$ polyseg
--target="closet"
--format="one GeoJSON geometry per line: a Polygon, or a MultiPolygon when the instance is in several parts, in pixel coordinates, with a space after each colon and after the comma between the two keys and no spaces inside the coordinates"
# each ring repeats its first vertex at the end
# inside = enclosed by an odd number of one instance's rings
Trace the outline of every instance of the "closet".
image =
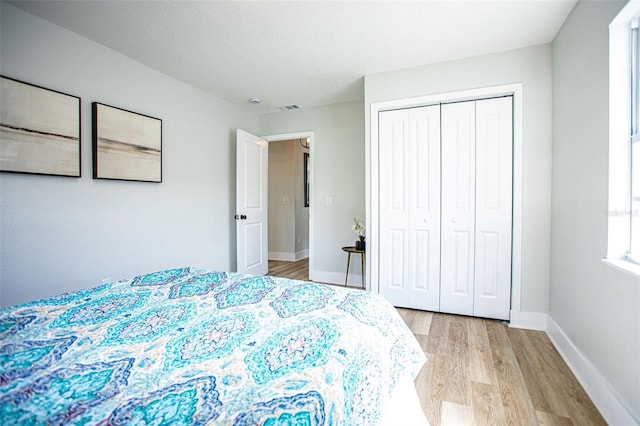
{"type": "Polygon", "coordinates": [[[509,319],[511,280],[513,130],[512,96],[433,105],[379,112],[379,131],[378,161],[379,183],[379,292],[396,306],[492,318],[509,319]]]}

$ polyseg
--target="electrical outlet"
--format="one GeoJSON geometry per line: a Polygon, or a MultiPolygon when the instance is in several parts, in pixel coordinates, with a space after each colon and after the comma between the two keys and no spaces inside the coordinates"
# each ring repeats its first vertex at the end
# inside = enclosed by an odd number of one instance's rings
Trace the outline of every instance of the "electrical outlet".
{"type": "Polygon", "coordinates": [[[333,203],[332,197],[327,197],[326,200],[326,206],[328,207],[332,207],[333,203]]]}
{"type": "Polygon", "coordinates": [[[290,202],[290,200],[288,196],[284,196],[286,197],[283,197],[283,201],[282,201],[284,205],[288,205],[290,202]]]}

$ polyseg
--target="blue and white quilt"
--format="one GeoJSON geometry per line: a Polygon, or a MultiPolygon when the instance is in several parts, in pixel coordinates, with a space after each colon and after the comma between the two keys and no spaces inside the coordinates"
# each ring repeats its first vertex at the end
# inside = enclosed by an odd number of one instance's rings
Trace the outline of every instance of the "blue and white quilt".
{"type": "Polygon", "coordinates": [[[139,425],[225,424],[229,425],[378,425],[382,408],[402,373],[416,375],[426,359],[419,345],[394,308],[380,296],[366,292],[280,278],[212,272],[193,268],[182,268],[158,272],[18,306],[0,311],[0,420],[3,425],[60,424],[139,425]]]}

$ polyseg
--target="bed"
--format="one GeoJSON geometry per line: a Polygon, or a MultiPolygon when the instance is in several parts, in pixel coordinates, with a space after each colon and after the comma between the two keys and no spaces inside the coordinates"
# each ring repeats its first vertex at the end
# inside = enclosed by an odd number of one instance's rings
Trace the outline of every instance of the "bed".
{"type": "Polygon", "coordinates": [[[412,380],[426,361],[423,351],[394,308],[378,294],[276,277],[243,275],[190,268],[178,268],[147,274],[85,290],[0,310],[0,418],[4,424],[113,424],[334,425],[427,424],[416,400],[412,380]]]}

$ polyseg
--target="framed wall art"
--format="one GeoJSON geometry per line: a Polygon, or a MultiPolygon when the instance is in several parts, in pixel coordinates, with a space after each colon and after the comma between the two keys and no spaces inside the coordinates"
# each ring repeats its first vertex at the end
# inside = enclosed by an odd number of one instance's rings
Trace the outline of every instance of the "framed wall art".
{"type": "Polygon", "coordinates": [[[310,170],[309,153],[303,153],[303,162],[304,184],[304,207],[310,207],[310,170]]]}
{"type": "Polygon", "coordinates": [[[0,171],[9,172],[76,177],[81,177],[81,98],[3,76],[0,77],[0,171]]]}
{"type": "Polygon", "coordinates": [[[93,178],[151,182],[162,182],[162,120],[145,115],[95,102],[92,104],[93,144],[93,178]]]}

